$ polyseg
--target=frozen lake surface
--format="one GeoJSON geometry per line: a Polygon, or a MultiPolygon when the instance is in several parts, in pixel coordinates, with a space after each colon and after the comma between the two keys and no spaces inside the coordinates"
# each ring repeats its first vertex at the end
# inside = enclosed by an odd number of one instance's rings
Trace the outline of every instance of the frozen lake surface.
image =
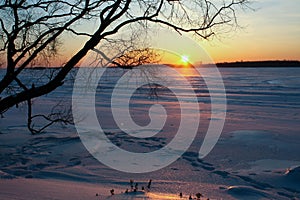
{"type": "MultiPolygon", "coordinates": [[[[92,156],[85,148],[80,139],[74,126],[64,126],[56,125],[51,127],[42,134],[31,136],[26,127],[26,105],[20,105],[18,109],[14,108],[7,112],[0,121],[0,185],[4,183],[5,187],[0,186],[0,199],[9,198],[18,200],[18,194],[30,189],[27,185],[31,179],[33,185],[46,184],[49,180],[49,189],[39,193],[42,198],[45,193],[52,191],[55,186],[64,184],[51,182],[52,179],[81,184],[88,188],[90,184],[104,188],[116,188],[116,198],[127,199],[120,193],[130,187],[129,180],[134,179],[141,186],[146,185],[149,179],[153,180],[152,194],[141,197],[132,195],[130,199],[167,199],[166,196],[173,197],[182,192],[186,196],[200,192],[206,197],[213,199],[300,199],[300,158],[299,154],[300,146],[300,68],[219,68],[226,90],[227,106],[226,121],[220,139],[212,151],[204,159],[198,159],[198,152],[208,127],[210,120],[221,120],[211,117],[211,106],[210,95],[203,78],[192,69],[184,68],[178,68],[179,73],[190,83],[196,95],[200,111],[200,122],[196,137],[190,147],[177,161],[166,167],[154,172],[137,174],[120,172],[103,165],[92,156]],[[18,184],[12,182],[8,183],[6,179],[21,180],[18,184]],[[19,187],[11,191],[12,186],[19,187]],[[40,184],[38,179],[44,179],[40,184]]],[[[156,85],[139,87],[130,99],[130,113],[133,120],[140,126],[146,126],[150,121],[148,113],[150,107],[154,104],[159,104],[164,106],[167,115],[166,122],[158,134],[148,138],[138,138],[123,132],[114,120],[111,109],[111,95],[116,84],[120,77],[129,70],[112,68],[106,70],[101,79],[97,88],[95,102],[97,116],[100,124],[109,140],[118,147],[131,152],[144,153],[158,150],[171,142],[175,135],[179,125],[179,118],[192,119],[193,114],[181,115],[178,100],[170,89],[156,85]]],[[[52,106],[60,103],[67,106],[71,105],[73,83],[71,75],[64,85],[51,94],[34,100],[34,114],[50,112],[52,106]]],[[[174,76],[164,72],[163,67],[148,71],[143,74],[132,74],[132,78],[141,77],[162,76],[174,81],[173,87],[179,90],[188,109],[193,110],[192,91],[181,82],[182,77],[174,76]]],[[[27,70],[22,74],[24,82],[30,86],[33,79],[39,79],[41,85],[44,81],[44,77],[49,74],[51,70],[27,70]]],[[[84,199],[98,199],[85,195],[89,192],[97,191],[91,186],[78,196],[84,199]]],[[[214,74],[209,73],[204,67],[202,75],[214,79],[214,74]]],[[[116,99],[122,101],[126,96],[126,88],[124,93],[118,93],[116,99]]],[[[123,84],[125,88],[138,83],[128,80],[128,85],[123,84]]],[[[211,91],[218,97],[219,88],[215,87],[211,91]]],[[[55,195],[49,198],[64,199],[55,195]]],[[[109,189],[108,193],[101,197],[109,196],[109,189]]],[[[5,72],[1,70],[0,77],[5,72]]]]}

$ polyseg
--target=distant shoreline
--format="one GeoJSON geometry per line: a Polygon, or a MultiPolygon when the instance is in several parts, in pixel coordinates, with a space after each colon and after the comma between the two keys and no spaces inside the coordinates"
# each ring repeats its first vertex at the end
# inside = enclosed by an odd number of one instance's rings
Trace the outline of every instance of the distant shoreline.
{"type": "MultiPolygon", "coordinates": [[[[300,61],[294,60],[270,60],[268,61],[244,61],[226,62],[214,63],[202,64],[198,66],[194,66],[195,67],[212,67],[216,66],[219,68],[292,68],[296,67],[296,68],[300,67],[300,61]]],[[[62,67],[51,67],[35,66],[37,67],[27,68],[30,69],[36,70],[53,69],[59,69],[62,67]]],[[[188,67],[184,65],[164,64],[163,64],[171,67],[178,68],[183,68],[188,67]]],[[[135,67],[127,66],[123,66],[125,67],[120,67],[118,68],[131,69],[135,67]]],[[[192,63],[188,66],[192,67],[193,67],[192,63]]],[[[73,68],[81,68],[77,66],[76,66],[73,68]]],[[[6,69],[1,67],[0,67],[0,69],[6,69]]],[[[117,67],[113,67],[111,68],[115,68],[117,67]]]]}
{"type": "MultiPolygon", "coordinates": [[[[281,60],[283,61],[277,60],[272,60],[268,61],[246,61],[228,62],[216,63],[215,65],[219,68],[259,68],[263,67],[264,68],[285,67],[300,67],[300,61],[293,61],[281,60]]],[[[204,64],[201,66],[208,67],[209,67],[213,65],[214,64],[204,64]]]]}

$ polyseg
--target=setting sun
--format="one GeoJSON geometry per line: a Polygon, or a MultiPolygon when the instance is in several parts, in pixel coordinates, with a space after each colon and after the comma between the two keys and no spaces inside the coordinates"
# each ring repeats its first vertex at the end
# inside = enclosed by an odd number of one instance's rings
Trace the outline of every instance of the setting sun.
{"type": "Polygon", "coordinates": [[[185,64],[189,63],[189,57],[186,55],[182,55],[181,58],[181,62],[183,62],[185,64]]]}

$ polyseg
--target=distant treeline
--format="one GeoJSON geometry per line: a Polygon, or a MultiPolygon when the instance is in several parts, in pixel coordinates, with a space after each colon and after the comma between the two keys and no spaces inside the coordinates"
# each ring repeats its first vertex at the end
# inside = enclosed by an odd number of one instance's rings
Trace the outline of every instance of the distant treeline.
{"type": "MultiPolygon", "coordinates": [[[[300,61],[290,61],[284,60],[282,61],[246,61],[234,62],[230,62],[216,63],[217,67],[300,67],[300,61]]],[[[208,67],[212,64],[204,64],[204,66],[208,66],[208,67]]]]}
{"type": "MultiPolygon", "coordinates": [[[[230,67],[231,68],[237,67],[238,68],[248,68],[267,67],[300,67],[300,61],[295,61],[284,60],[280,61],[245,61],[229,62],[225,62],[213,64],[203,64],[195,66],[191,65],[193,64],[185,65],[167,64],[163,64],[165,65],[176,68],[196,67],[212,67],[216,65],[217,67],[222,68],[230,67]]],[[[33,67],[28,69],[38,70],[41,70],[49,68],[49,67],[43,67],[37,66],[39,67],[33,67]]],[[[134,66],[118,66],[119,68],[130,69],[134,68],[134,66]]],[[[54,69],[58,69],[61,67],[51,67],[50,68],[54,69]]],[[[115,67],[117,66],[113,66],[111,67],[115,67]]]]}

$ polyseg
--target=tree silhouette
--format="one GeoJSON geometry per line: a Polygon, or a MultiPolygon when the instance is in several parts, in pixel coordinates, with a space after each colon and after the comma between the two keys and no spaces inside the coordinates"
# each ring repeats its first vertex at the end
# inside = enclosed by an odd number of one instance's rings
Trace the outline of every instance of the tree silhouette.
{"type": "MultiPolygon", "coordinates": [[[[22,102],[27,102],[30,114],[31,104],[31,100],[51,92],[63,84],[66,77],[70,72],[88,52],[104,41],[108,41],[109,37],[115,34],[126,27],[138,27],[146,30],[150,28],[152,23],[159,24],[174,30],[180,34],[183,32],[190,32],[198,37],[206,39],[214,35],[219,29],[228,25],[232,27],[236,25],[236,10],[240,6],[247,4],[247,0],[226,0],[222,1],[194,0],[187,1],[179,0],[175,1],[161,0],[74,0],[67,1],[60,0],[0,0],[0,63],[6,70],[5,74],[0,81],[0,114],[2,115],[10,108],[22,102]],[[86,41],[82,47],[78,49],[76,53],[68,58],[66,62],[59,68],[57,72],[52,74],[46,82],[42,84],[36,84],[26,85],[20,78],[20,74],[25,69],[34,66],[45,65],[51,65],[51,60],[57,56],[60,48],[65,44],[61,39],[65,33],[70,33],[76,37],[87,37],[86,41]],[[97,26],[93,32],[84,32],[80,31],[80,25],[92,21],[97,26]],[[12,84],[16,85],[13,89],[12,84]]],[[[136,52],[126,53],[117,59],[122,62],[122,58],[142,52],[134,51],[136,52]]],[[[32,118],[29,114],[28,119],[32,118]]]]}

